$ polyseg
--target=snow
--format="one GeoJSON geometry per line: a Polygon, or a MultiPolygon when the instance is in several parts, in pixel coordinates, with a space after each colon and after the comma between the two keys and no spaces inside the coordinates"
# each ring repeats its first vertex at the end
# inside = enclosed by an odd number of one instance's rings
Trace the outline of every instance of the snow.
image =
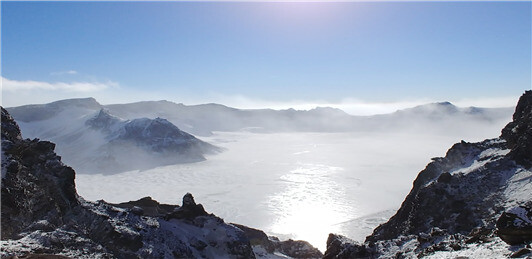
{"type": "Polygon", "coordinates": [[[508,245],[498,237],[496,237],[491,241],[486,243],[480,244],[471,244],[464,248],[458,251],[438,251],[431,255],[425,257],[423,258],[430,259],[457,258],[482,259],[488,258],[493,259],[498,259],[507,258],[517,249],[508,245]]]}
{"type": "Polygon", "coordinates": [[[506,209],[509,209],[523,204],[527,202],[532,200],[532,171],[523,168],[519,168],[512,176],[507,182],[507,185],[504,191],[504,195],[506,196],[507,200],[504,205],[506,209]]]}
{"type": "Polygon", "coordinates": [[[265,248],[259,245],[255,246],[253,246],[253,251],[257,259],[283,259],[292,258],[278,252],[270,253],[267,252],[265,248]]]}
{"type": "MultiPolygon", "coordinates": [[[[68,232],[63,230],[57,230],[53,232],[48,232],[36,231],[17,240],[4,240],[0,241],[1,248],[0,255],[2,258],[24,253],[28,253],[38,251],[45,251],[49,245],[46,240],[49,240],[51,235],[59,236],[60,235],[66,235],[74,237],[80,242],[90,242],[90,240],[85,239],[72,232],[68,232]]],[[[56,254],[73,258],[90,259],[109,258],[103,253],[92,253],[88,256],[85,250],[72,249],[67,246],[61,252],[56,254]]]]}
{"type": "Polygon", "coordinates": [[[477,157],[472,158],[464,163],[470,166],[465,167],[461,167],[454,170],[449,173],[453,175],[458,174],[467,174],[478,170],[482,168],[487,164],[500,159],[510,152],[510,149],[489,148],[481,152],[477,157]]]}
{"type": "Polygon", "coordinates": [[[532,225],[532,219],[527,215],[527,211],[525,208],[521,207],[516,207],[511,209],[507,212],[514,214],[519,218],[514,221],[514,225],[517,226],[532,225]]]}

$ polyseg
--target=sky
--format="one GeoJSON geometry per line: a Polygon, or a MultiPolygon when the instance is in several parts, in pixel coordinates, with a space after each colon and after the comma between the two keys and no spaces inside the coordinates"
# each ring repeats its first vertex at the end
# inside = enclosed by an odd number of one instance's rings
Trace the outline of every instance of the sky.
{"type": "Polygon", "coordinates": [[[6,107],[37,103],[45,103],[61,99],[92,96],[103,104],[131,102],[145,100],[166,100],[188,104],[215,102],[239,108],[295,108],[308,109],[317,106],[339,107],[353,114],[368,114],[390,112],[396,109],[434,101],[448,101],[464,106],[502,107],[515,105],[519,96],[531,87],[531,2],[335,2],[19,2],[1,1],[1,53],[2,105],[6,107]]]}

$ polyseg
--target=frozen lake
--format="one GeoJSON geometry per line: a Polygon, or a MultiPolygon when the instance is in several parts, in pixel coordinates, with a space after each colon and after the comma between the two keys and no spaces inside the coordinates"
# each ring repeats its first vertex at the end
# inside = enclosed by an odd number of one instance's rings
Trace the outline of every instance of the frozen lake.
{"type": "MultiPolygon", "coordinates": [[[[205,161],[197,163],[166,166],[144,171],[131,171],[112,175],[88,174],[77,174],[76,179],[78,194],[89,200],[104,200],[115,203],[138,199],[148,195],[162,203],[181,204],[181,197],[188,192],[193,194],[197,202],[203,204],[207,211],[221,217],[227,222],[234,222],[263,230],[282,239],[289,238],[306,240],[323,251],[329,233],[334,232],[362,241],[377,225],[387,220],[399,206],[409,191],[418,172],[423,169],[432,157],[443,156],[451,145],[460,141],[461,137],[400,133],[389,134],[379,133],[288,133],[260,134],[244,132],[217,132],[211,137],[202,139],[226,149],[223,153],[211,156],[205,161]]],[[[470,141],[480,140],[487,136],[478,136],[474,139],[464,139],[470,141]]]]}

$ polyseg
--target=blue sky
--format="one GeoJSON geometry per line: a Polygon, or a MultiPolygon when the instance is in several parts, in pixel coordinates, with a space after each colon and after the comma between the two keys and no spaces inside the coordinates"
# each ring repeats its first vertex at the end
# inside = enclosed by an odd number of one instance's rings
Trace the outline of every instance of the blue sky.
{"type": "Polygon", "coordinates": [[[304,104],[334,104],[410,103],[448,100],[466,104],[511,105],[523,91],[531,88],[531,2],[525,2],[341,2],[337,3],[179,2],[2,2],[2,99],[5,106],[47,102],[62,98],[92,96],[105,103],[163,99],[187,103],[217,102],[244,108],[300,106],[304,104]]]}

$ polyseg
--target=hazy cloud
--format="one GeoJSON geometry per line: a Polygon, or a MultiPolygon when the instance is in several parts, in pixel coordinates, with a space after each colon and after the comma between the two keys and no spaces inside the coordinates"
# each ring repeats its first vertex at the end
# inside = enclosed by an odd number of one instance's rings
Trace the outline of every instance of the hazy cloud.
{"type": "Polygon", "coordinates": [[[223,104],[231,107],[243,109],[260,109],[269,108],[278,110],[292,108],[298,110],[309,110],[318,107],[331,107],[340,109],[352,115],[370,115],[391,113],[399,110],[429,103],[449,101],[459,107],[467,107],[471,106],[488,108],[505,107],[514,107],[520,96],[506,96],[486,98],[440,99],[421,98],[408,100],[384,101],[370,101],[352,98],[347,98],[334,102],[322,100],[302,100],[280,101],[274,101],[255,98],[251,98],[241,95],[230,95],[211,94],[204,97],[200,100],[197,100],[187,103],[187,100],[170,100],[177,102],[185,102],[187,104],[197,104],[210,102],[223,104]]]}
{"type": "Polygon", "coordinates": [[[66,71],[60,71],[56,72],[52,72],[49,74],[55,76],[64,75],[74,75],[78,74],[78,72],[74,70],[68,70],[66,71]]]}
{"type": "Polygon", "coordinates": [[[109,81],[104,83],[98,82],[72,82],[68,83],[64,82],[53,82],[53,83],[41,81],[36,81],[30,80],[24,81],[12,80],[2,77],[2,87],[3,91],[12,92],[35,90],[63,91],[80,92],[91,92],[104,90],[108,88],[118,86],[118,84],[114,82],[109,81]]]}
{"type": "Polygon", "coordinates": [[[62,99],[88,97],[93,97],[103,104],[128,103],[140,101],[166,100],[178,103],[192,104],[217,103],[236,108],[245,109],[263,109],[267,108],[279,110],[292,108],[299,110],[308,110],[318,107],[331,107],[340,109],[352,115],[364,115],[385,114],[427,103],[448,101],[460,107],[467,107],[471,106],[491,108],[498,107],[514,107],[520,96],[483,97],[452,99],[445,98],[439,99],[423,98],[387,101],[370,101],[347,97],[339,101],[321,100],[296,100],[280,101],[248,97],[243,95],[227,95],[210,92],[200,97],[196,96],[187,96],[177,92],[163,92],[152,89],[139,89],[124,87],[113,81],[71,82],[49,82],[29,80],[25,81],[13,80],[1,77],[2,83],[3,105],[10,107],[27,104],[46,103],[62,99]]]}
{"type": "Polygon", "coordinates": [[[89,97],[95,97],[112,96],[115,94],[109,94],[114,91],[119,90],[120,86],[118,83],[112,81],[94,82],[51,82],[28,80],[11,80],[0,76],[2,88],[2,106],[9,107],[30,104],[39,104],[51,102],[63,99],[89,97]]]}

